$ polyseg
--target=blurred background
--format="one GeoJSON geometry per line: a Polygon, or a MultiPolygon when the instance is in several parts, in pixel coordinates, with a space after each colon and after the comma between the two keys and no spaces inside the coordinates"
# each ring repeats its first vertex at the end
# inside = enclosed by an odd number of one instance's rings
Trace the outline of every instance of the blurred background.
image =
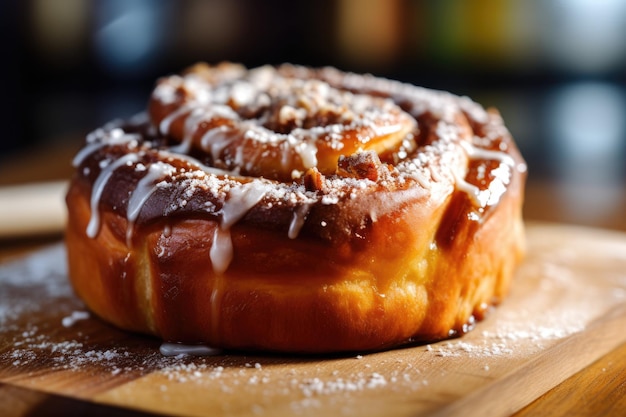
{"type": "Polygon", "coordinates": [[[179,71],[197,61],[237,61],[249,66],[287,62],[313,66],[332,65],[344,70],[369,73],[472,97],[483,105],[498,107],[528,163],[530,175],[525,209],[527,218],[626,230],[626,0],[434,0],[424,1],[378,0],[258,1],[250,0],[2,0],[0,7],[3,48],[3,104],[0,141],[0,185],[70,176],[69,160],[80,146],[86,133],[112,119],[128,117],[143,109],[156,77],[179,71]]]}

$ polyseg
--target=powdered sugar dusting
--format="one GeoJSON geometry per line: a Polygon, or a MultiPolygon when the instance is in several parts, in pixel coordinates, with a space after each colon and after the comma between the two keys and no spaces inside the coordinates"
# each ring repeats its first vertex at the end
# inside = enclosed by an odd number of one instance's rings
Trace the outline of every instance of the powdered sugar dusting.
{"type": "Polygon", "coordinates": [[[469,357],[473,358],[480,357],[488,357],[505,355],[509,355],[513,353],[513,350],[504,343],[495,343],[497,342],[476,344],[459,341],[441,343],[434,347],[430,345],[427,346],[427,351],[432,352],[436,355],[442,357],[469,357]]]}
{"type": "Polygon", "coordinates": [[[353,380],[340,378],[325,381],[319,378],[306,379],[298,384],[298,387],[302,392],[305,397],[310,397],[318,395],[328,395],[333,394],[374,389],[388,385],[385,376],[375,372],[370,374],[360,376],[353,380]]]}

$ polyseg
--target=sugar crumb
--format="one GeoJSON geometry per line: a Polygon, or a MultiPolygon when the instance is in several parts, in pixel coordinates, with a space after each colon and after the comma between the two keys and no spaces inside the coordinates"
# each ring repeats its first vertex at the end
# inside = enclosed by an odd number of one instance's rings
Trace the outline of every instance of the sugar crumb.
{"type": "Polygon", "coordinates": [[[83,311],[74,311],[70,314],[72,315],[67,316],[62,319],[62,325],[65,327],[72,327],[77,321],[84,320],[88,319],[90,316],[89,312],[83,311]]]}

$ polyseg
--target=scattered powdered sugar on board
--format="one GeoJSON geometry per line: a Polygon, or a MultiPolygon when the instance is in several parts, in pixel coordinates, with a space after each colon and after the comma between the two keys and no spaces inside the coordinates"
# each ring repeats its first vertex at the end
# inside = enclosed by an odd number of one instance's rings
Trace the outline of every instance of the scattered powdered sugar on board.
{"type": "Polygon", "coordinates": [[[426,350],[429,352],[433,352],[436,356],[445,357],[460,357],[460,356],[473,358],[480,357],[489,357],[513,354],[513,350],[504,343],[495,343],[477,344],[460,341],[451,341],[437,344],[434,348],[432,345],[427,345],[426,350]]]}
{"type": "Polygon", "coordinates": [[[382,361],[374,355],[372,357],[359,355],[362,360],[352,366],[352,357],[320,359],[320,365],[312,365],[293,357],[277,358],[272,356],[264,357],[257,357],[252,360],[234,355],[225,357],[219,364],[203,362],[181,363],[159,369],[158,374],[167,381],[160,383],[159,390],[165,395],[177,396],[181,389],[185,392],[201,392],[207,396],[216,395],[221,396],[220,407],[226,415],[235,408],[249,407],[256,415],[270,409],[278,402],[286,403],[291,411],[297,414],[309,412],[325,406],[340,403],[347,405],[352,404],[371,394],[375,395],[387,389],[398,394],[417,391],[428,387],[428,382],[420,369],[409,360],[382,361]]]}
{"type": "Polygon", "coordinates": [[[0,327],[9,326],[9,322],[14,320],[27,313],[41,309],[43,305],[33,302],[32,295],[35,291],[41,300],[52,300],[71,297],[73,293],[67,281],[65,249],[63,245],[58,244],[38,252],[36,257],[31,256],[21,260],[14,261],[0,267],[0,327]]]}
{"type": "Polygon", "coordinates": [[[143,343],[125,344],[126,334],[120,332],[117,339],[103,340],[101,335],[115,331],[90,315],[81,301],[75,296],[67,278],[66,255],[64,244],[56,244],[37,252],[33,255],[0,266],[0,376],[20,373],[22,369],[56,371],[62,370],[83,371],[89,366],[94,366],[101,371],[115,375],[125,371],[137,373],[170,365],[174,362],[158,353],[158,344],[147,338],[143,343]]]}
{"type": "MultiPolygon", "coordinates": [[[[15,368],[35,369],[40,370],[44,369],[48,372],[68,371],[77,372],[92,372],[95,368],[100,375],[113,377],[122,374],[126,374],[137,377],[181,363],[181,358],[164,357],[156,350],[139,351],[126,346],[113,344],[107,345],[100,344],[96,345],[90,340],[81,341],[76,339],[62,340],[57,340],[46,334],[38,333],[36,328],[32,328],[12,340],[14,348],[8,352],[0,353],[0,364],[8,363],[15,368]]],[[[0,376],[3,369],[0,365],[0,376]]]]}
{"type": "MultiPolygon", "coordinates": [[[[97,334],[107,329],[103,323],[93,320],[98,328],[91,332],[84,332],[78,329],[69,333],[73,328],[62,326],[66,330],[41,328],[38,324],[28,324],[18,331],[4,331],[2,335],[11,348],[3,350],[0,342],[0,378],[5,373],[9,374],[18,373],[22,370],[34,370],[48,372],[68,371],[77,372],[92,372],[96,370],[100,375],[113,377],[121,374],[137,377],[157,371],[170,372],[187,370],[191,375],[199,369],[213,368],[201,358],[181,355],[171,357],[162,355],[155,340],[147,338],[139,338],[133,341],[120,332],[118,336],[104,340],[97,334]]],[[[180,378],[184,379],[181,373],[180,378]]]]}
{"type": "Polygon", "coordinates": [[[71,327],[77,322],[81,320],[85,320],[89,318],[90,317],[89,312],[85,311],[74,311],[70,314],[72,315],[67,316],[62,319],[62,325],[65,327],[71,327]]]}
{"type": "Polygon", "coordinates": [[[57,279],[51,279],[51,277],[66,277],[67,272],[66,259],[66,252],[63,244],[55,244],[36,253],[36,256],[29,256],[23,259],[19,259],[6,264],[0,267],[0,283],[3,285],[11,285],[22,286],[37,285],[40,289],[45,290],[48,295],[52,297],[69,294],[69,286],[57,279]]]}
{"type": "MultiPolygon", "coordinates": [[[[512,312],[509,320],[498,320],[497,326],[493,326],[493,330],[481,330],[479,336],[472,333],[465,338],[439,342],[433,345],[426,345],[426,351],[441,357],[457,357],[484,358],[514,355],[521,345],[524,345],[523,352],[530,352],[540,350],[547,342],[563,339],[573,334],[584,330],[584,318],[577,312],[568,312],[564,317],[560,317],[557,312],[549,315],[539,323],[535,323],[528,319],[522,319],[523,311],[512,312]]],[[[506,309],[503,314],[507,313],[506,309]]]]}
{"type": "Polygon", "coordinates": [[[307,379],[298,384],[305,397],[310,397],[314,395],[329,394],[333,394],[341,392],[361,391],[365,389],[372,389],[387,386],[387,379],[381,374],[374,372],[367,376],[358,378],[353,380],[346,380],[341,378],[325,381],[319,378],[307,379]]]}

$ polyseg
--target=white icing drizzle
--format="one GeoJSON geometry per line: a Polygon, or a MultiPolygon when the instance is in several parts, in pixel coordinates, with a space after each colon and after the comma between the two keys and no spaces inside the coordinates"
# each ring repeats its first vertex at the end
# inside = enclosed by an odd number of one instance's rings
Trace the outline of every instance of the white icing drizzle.
{"type": "Polygon", "coordinates": [[[171,175],[175,172],[175,168],[168,164],[159,161],[149,166],[147,173],[137,184],[135,188],[132,192],[128,203],[127,212],[127,216],[128,224],[126,234],[127,247],[131,247],[132,235],[135,221],[139,215],[141,210],[146,202],[156,189],[154,183],[158,180],[171,175]]]}
{"type": "Polygon", "coordinates": [[[385,126],[387,125],[378,126],[374,125],[372,127],[374,131],[376,136],[385,136],[394,134],[399,132],[403,129],[400,126],[396,125],[391,125],[385,126]]]}
{"type": "Polygon", "coordinates": [[[165,135],[169,134],[170,127],[174,120],[183,115],[191,111],[192,107],[188,105],[184,105],[179,108],[175,110],[162,120],[159,125],[159,130],[161,134],[165,135]]]}
{"type": "Polygon", "coordinates": [[[227,230],[239,220],[255,205],[260,201],[267,192],[267,187],[260,181],[254,180],[239,187],[234,188],[230,191],[229,196],[222,209],[222,216],[220,228],[227,230]]]}
{"type": "Polygon", "coordinates": [[[313,129],[306,130],[302,129],[296,129],[288,134],[281,134],[271,131],[265,127],[256,125],[252,123],[242,123],[243,137],[246,146],[253,149],[257,147],[258,151],[254,158],[262,157],[263,151],[262,147],[257,144],[268,144],[274,147],[277,147],[280,152],[280,163],[284,170],[291,166],[293,161],[293,153],[297,154],[300,158],[304,167],[308,169],[317,166],[318,162],[317,154],[318,150],[317,143],[318,137],[325,132],[335,129],[340,130],[344,128],[343,126],[332,125],[321,129],[320,133],[313,129]]]}
{"type": "Polygon", "coordinates": [[[91,207],[91,216],[86,231],[88,237],[93,238],[96,236],[100,228],[100,220],[99,205],[101,196],[104,189],[114,171],[120,167],[127,164],[132,164],[138,160],[138,154],[130,153],[121,157],[104,168],[102,170],[93,184],[90,203],[91,207]]]}
{"type": "Polygon", "coordinates": [[[202,149],[210,153],[213,161],[219,161],[224,150],[229,145],[230,145],[234,136],[229,134],[229,128],[226,126],[221,126],[208,130],[202,137],[200,143],[202,149]]]}
{"type": "Polygon", "coordinates": [[[120,128],[116,128],[109,131],[103,129],[99,129],[93,132],[88,135],[88,144],[79,151],[72,160],[72,166],[76,168],[90,155],[103,147],[108,146],[122,144],[127,144],[133,141],[136,141],[140,139],[139,135],[126,133],[120,128]],[[106,137],[106,141],[102,139],[106,137]]]}
{"type": "MultiPolygon", "coordinates": [[[[210,121],[216,118],[239,120],[239,116],[228,106],[215,104],[209,107],[196,107],[187,117],[184,124],[184,136],[182,142],[171,148],[172,152],[187,154],[190,151],[194,136],[199,128],[200,124],[204,121],[210,121]]],[[[171,122],[164,125],[162,121],[160,129],[168,128],[165,133],[169,133],[171,122]]],[[[175,118],[182,114],[174,115],[175,118]]],[[[170,114],[166,119],[169,119],[170,114]]],[[[192,108],[191,105],[187,107],[192,108]]],[[[215,128],[208,131],[215,130],[215,128]]],[[[176,113],[175,110],[172,114],[176,113]]],[[[212,156],[216,159],[216,156],[212,156]]]]}
{"type": "Polygon", "coordinates": [[[205,118],[204,114],[200,108],[195,108],[192,112],[185,120],[184,125],[184,136],[182,141],[177,145],[170,148],[172,152],[186,154],[190,151],[195,131],[199,125],[205,118]]]}
{"type": "Polygon", "coordinates": [[[244,155],[244,151],[243,147],[237,147],[236,150],[235,157],[234,155],[234,160],[235,166],[242,166],[244,163],[245,165],[244,155]]]}
{"type": "Polygon", "coordinates": [[[459,142],[469,158],[475,160],[494,160],[500,163],[499,167],[493,170],[492,173],[496,178],[490,185],[488,189],[482,190],[478,187],[468,182],[464,179],[455,174],[456,188],[466,193],[475,205],[481,208],[491,205],[497,204],[501,195],[505,189],[504,183],[509,181],[511,175],[510,170],[515,166],[515,162],[512,157],[504,152],[498,151],[494,151],[480,148],[468,142],[462,141],[459,142]],[[501,168],[507,167],[506,172],[501,168]],[[492,187],[498,188],[496,191],[492,187]]]}
{"type": "Polygon", "coordinates": [[[310,204],[305,204],[300,205],[295,211],[294,209],[292,220],[289,227],[288,232],[288,237],[291,239],[296,239],[300,231],[303,226],[310,209],[310,204]]]}
{"type": "Polygon", "coordinates": [[[482,191],[476,186],[466,181],[462,178],[454,174],[456,183],[456,188],[461,191],[466,193],[470,198],[472,200],[473,204],[483,209],[487,204],[489,197],[487,190],[482,191]]]}
{"type": "Polygon", "coordinates": [[[511,156],[503,152],[499,151],[495,151],[484,149],[477,147],[470,143],[465,141],[459,141],[460,144],[466,152],[469,158],[475,160],[479,159],[490,160],[495,160],[503,164],[513,167],[515,164],[515,162],[511,156]]]}
{"type": "Polygon", "coordinates": [[[428,177],[427,177],[425,172],[419,169],[415,169],[412,173],[411,176],[422,188],[427,190],[431,189],[431,184],[428,177]]]}
{"type": "Polygon", "coordinates": [[[302,161],[304,167],[308,169],[317,166],[317,154],[318,150],[316,144],[311,142],[303,141],[294,147],[295,152],[299,155],[302,161]]]}
{"type": "Polygon", "coordinates": [[[182,355],[195,356],[212,356],[221,354],[222,350],[203,345],[187,345],[183,344],[163,342],[160,347],[160,353],[164,356],[178,356],[182,355]]]}

